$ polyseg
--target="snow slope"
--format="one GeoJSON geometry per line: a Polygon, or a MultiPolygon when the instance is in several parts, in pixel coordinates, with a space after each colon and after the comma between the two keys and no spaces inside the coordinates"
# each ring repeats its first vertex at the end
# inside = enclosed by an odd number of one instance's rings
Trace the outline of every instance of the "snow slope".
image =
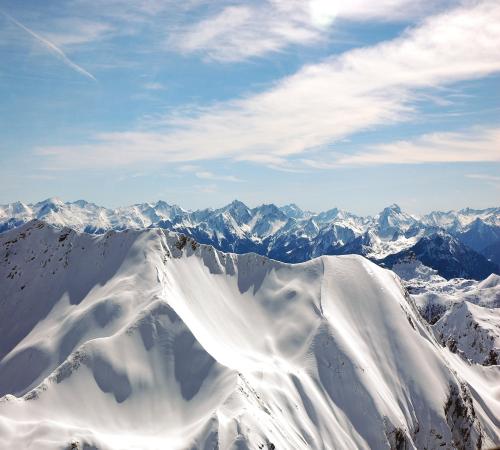
{"type": "Polygon", "coordinates": [[[394,273],[379,267],[360,256],[322,257],[297,265],[284,264],[255,254],[231,255],[162,229],[115,232],[97,236],[53,227],[37,220],[0,236],[0,403],[0,448],[66,449],[73,447],[91,449],[287,449],[488,448],[499,441],[500,399],[498,395],[499,366],[471,365],[439,344],[394,273]]]}
{"type": "Polygon", "coordinates": [[[414,259],[395,265],[393,268],[411,294],[421,314],[431,325],[440,342],[466,359],[475,363],[487,365],[498,364],[500,359],[500,276],[492,274],[486,279],[480,282],[464,279],[457,279],[447,280],[439,276],[437,272],[423,265],[418,260],[414,259]]]}
{"type": "Polygon", "coordinates": [[[500,276],[493,274],[481,282],[473,280],[457,278],[447,280],[439,276],[437,272],[423,265],[417,261],[408,261],[393,266],[393,270],[403,279],[403,284],[411,294],[421,314],[429,323],[433,324],[442,317],[444,313],[455,305],[466,302],[486,308],[500,308],[500,276]]]}
{"type": "Polygon", "coordinates": [[[436,323],[434,327],[439,336],[440,340],[453,351],[458,351],[466,358],[476,363],[488,365],[495,365],[500,363],[499,359],[500,353],[500,310],[481,307],[465,301],[456,304],[436,323]]]}

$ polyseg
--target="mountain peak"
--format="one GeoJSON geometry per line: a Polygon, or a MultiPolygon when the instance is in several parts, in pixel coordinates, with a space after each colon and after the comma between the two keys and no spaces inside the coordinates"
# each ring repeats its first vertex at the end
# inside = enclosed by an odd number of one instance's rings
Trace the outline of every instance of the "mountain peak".
{"type": "Polygon", "coordinates": [[[76,205],[81,208],[92,207],[96,207],[97,205],[91,202],[81,199],[71,202],[69,204],[76,205]]]}
{"type": "Polygon", "coordinates": [[[227,208],[247,208],[248,210],[248,206],[244,204],[241,200],[235,199],[234,200],[225,207],[227,208]]]}
{"type": "Polygon", "coordinates": [[[22,202],[18,201],[10,204],[12,214],[21,214],[30,212],[30,210],[29,206],[22,202]]]}
{"type": "Polygon", "coordinates": [[[382,236],[387,237],[395,237],[400,231],[405,232],[418,221],[412,216],[402,211],[398,204],[392,204],[384,209],[378,216],[377,222],[382,236]]]}
{"type": "Polygon", "coordinates": [[[263,204],[258,207],[254,208],[254,210],[258,211],[264,214],[278,214],[282,213],[281,209],[279,208],[275,205],[271,203],[269,204],[263,204]]]}
{"type": "Polygon", "coordinates": [[[170,205],[166,202],[163,200],[159,200],[155,203],[155,207],[169,207],[170,205]]]}
{"type": "Polygon", "coordinates": [[[250,220],[251,216],[250,209],[242,202],[236,199],[230,203],[222,208],[218,209],[219,212],[226,213],[230,214],[239,224],[246,223],[250,220]]]}
{"type": "Polygon", "coordinates": [[[388,206],[389,207],[384,208],[381,214],[385,213],[389,213],[393,212],[399,214],[403,213],[399,205],[395,203],[392,204],[388,206]]]}
{"type": "Polygon", "coordinates": [[[57,212],[62,209],[65,204],[62,200],[56,197],[52,197],[45,200],[34,205],[38,209],[37,218],[41,218],[53,212],[57,212]]]}
{"type": "Polygon", "coordinates": [[[297,205],[294,203],[290,203],[279,208],[287,217],[296,219],[299,218],[303,218],[310,215],[310,213],[303,210],[297,205]]]}
{"type": "Polygon", "coordinates": [[[58,197],[50,197],[46,199],[39,202],[34,205],[36,206],[40,206],[49,205],[60,206],[64,205],[64,202],[58,197]]]}

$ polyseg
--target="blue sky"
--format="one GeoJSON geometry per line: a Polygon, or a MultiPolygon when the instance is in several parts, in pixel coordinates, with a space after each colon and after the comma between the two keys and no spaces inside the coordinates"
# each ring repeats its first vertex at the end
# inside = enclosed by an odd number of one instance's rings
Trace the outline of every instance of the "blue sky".
{"type": "Polygon", "coordinates": [[[394,201],[410,212],[423,213],[436,209],[497,206],[500,190],[500,5],[498,1],[394,0],[340,2],[333,0],[291,0],[233,1],[116,0],[20,1],[0,0],[0,155],[1,203],[21,200],[29,202],[55,195],[65,200],[85,199],[108,207],[161,199],[190,208],[220,206],[237,197],[250,205],[294,202],[306,209],[322,210],[337,206],[362,214],[373,214],[394,201]]]}

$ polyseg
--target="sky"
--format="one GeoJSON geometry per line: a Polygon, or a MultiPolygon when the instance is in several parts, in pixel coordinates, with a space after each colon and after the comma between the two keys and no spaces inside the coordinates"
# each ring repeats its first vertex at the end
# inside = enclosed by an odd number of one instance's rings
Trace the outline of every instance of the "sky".
{"type": "Polygon", "coordinates": [[[347,1],[327,0],[133,0],[0,0],[0,204],[16,201],[35,202],[54,195],[67,201],[83,199],[111,207],[161,199],[190,209],[221,206],[236,198],[250,205],[297,203],[301,208],[317,211],[338,207],[360,214],[374,214],[393,202],[415,214],[468,207],[482,208],[500,205],[500,2],[496,0],[355,0],[347,1]]]}

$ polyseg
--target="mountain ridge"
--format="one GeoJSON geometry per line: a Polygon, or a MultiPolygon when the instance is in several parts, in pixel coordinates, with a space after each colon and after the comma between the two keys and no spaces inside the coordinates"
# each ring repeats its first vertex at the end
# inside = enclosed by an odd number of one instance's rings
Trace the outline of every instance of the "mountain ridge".
{"type": "Polygon", "coordinates": [[[65,226],[95,234],[101,234],[111,230],[136,229],[159,227],[191,236],[199,242],[212,245],[220,250],[240,253],[253,252],[286,262],[301,262],[323,254],[361,254],[375,261],[380,261],[409,250],[430,236],[445,233],[458,241],[459,251],[453,253],[451,245],[439,259],[454,258],[457,254],[466,255],[453,271],[445,270],[438,260],[427,259],[426,263],[448,278],[462,276],[473,278],[485,277],[491,273],[499,273],[496,250],[500,237],[500,208],[489,208],[482,210],[467,208],[458,211],[436,212],[420,217],[406,213],[396,204],[391,205],[376,215],[363,217],[335,208],[319,213],[303,211],[294,204],[281,207],[272,204],[265,204],[251,209],[238,199],[218,209],[210,208],[192,211],[161,201],[154,203],[145,203],[114,209],[109,209],[81,200],[65,203],[55,197],[30,205],[19,202],[0,206],[0,232],[17,227],[33,218],[38,218],[58,226],[65,226]],[[481,267],[478,271],[467,268],[467,260],[473,260],[481,267]]]}

